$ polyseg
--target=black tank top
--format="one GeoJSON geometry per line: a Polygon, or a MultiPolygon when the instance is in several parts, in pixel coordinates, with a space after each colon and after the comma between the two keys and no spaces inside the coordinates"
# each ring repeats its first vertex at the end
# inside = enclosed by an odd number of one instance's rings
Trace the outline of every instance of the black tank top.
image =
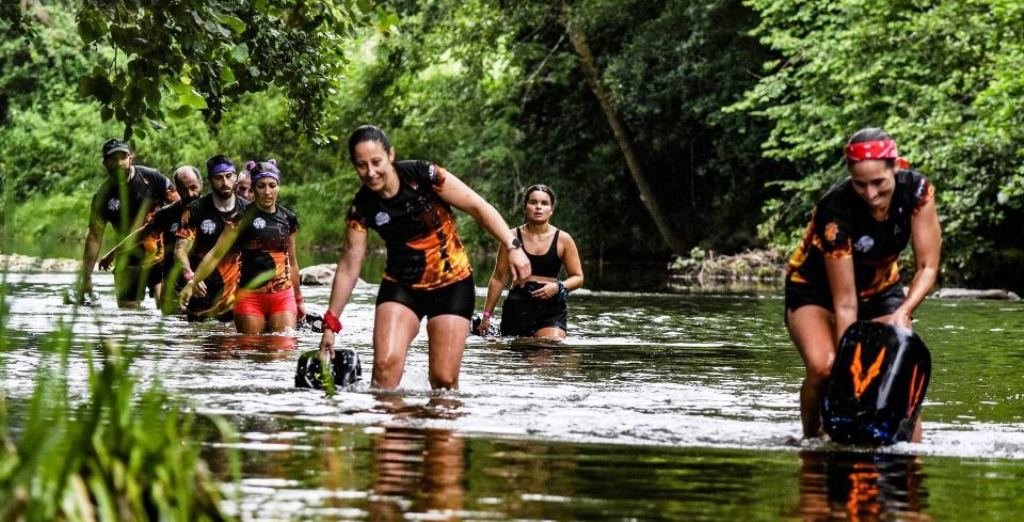
{"type": "MultiPolygon", "coordinates": [[[[531,264],[532,274],[537,276],[544,277],[557,278],[562,265],[561,260],[558,255],[557,250],[558,239],[560,231],[557,229],[550,247],[546,253],[539,255],[530,254],[523,246],[523,250],[526,254],[531,264]]],[[[518,239],[522,242],[521,228],[517,227],[516,231],[518,239]]]]}

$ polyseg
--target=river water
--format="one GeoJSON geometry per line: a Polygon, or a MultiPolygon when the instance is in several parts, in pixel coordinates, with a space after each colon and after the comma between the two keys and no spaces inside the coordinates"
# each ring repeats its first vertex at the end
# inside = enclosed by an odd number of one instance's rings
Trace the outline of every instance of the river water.
{"type": "MultiPolygon", "coordinates": [[[[298,350],[315,349],[319,335],[241,337],[229,325],[188,323],[159,315],[150,305],[134,312],[115,309],[110,275],[96,275],[101,306],[74,311],[61,303],[72,274],[9,274],[9,334],[20,348],[6,356],[4,391],[11,400],[30,395],[41,335],[70,320],[79,343],[106,336],[146,347],[136,369],[145,381],[156,379],[204,413],[223,415],[239,427],[242,480],[228,509],[250,520],[336,519],[515,519],[519,520],[614,519],[716,520],[855,519],[1017,520],[1024,501],[1024,339],[1024,304],[929,299],[918,312],[915,329],[932,350],[934,371],[924,410],[925,441],[874,451],[799,440],[797,400],[803,368],[782,324],[782,299],[776,290],[745,294],[580,292],[570,296],[570,338],[560,347],[544,347],[470,337],[457,392],[433,393],[428,389],[424,332],[414,343],[399,392],[375,393],[364,382],[333,396],[292,387],[298,350]]],[[[345,327],[337,342],[360,352],[367,382],[371,364],[372,307],[377,287],[358,288],[342,319],[345,327]]],[[[204,450],[214,469],[226,477],[225,445],[211,444],[204,450]]],[[[323,310],[329,288],[305,287],[307,307],[323,310]]],[[[72,352],[72,372],[85,374],[84,353],[72,352]]]]}

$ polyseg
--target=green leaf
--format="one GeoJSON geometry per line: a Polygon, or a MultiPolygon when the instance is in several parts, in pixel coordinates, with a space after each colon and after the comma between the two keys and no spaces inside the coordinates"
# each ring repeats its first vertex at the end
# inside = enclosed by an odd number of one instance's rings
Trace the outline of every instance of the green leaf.
{"type": "Polygon", "coordinates": [[[189,106],[194,109],[205,109],[208,107],[206,101],[203,97],[193,90],[185,94],[179,95],[178,100],[180,104],[189,106]]]}
{"type": "Polygon", "coordinates": [[[229,27],[234,33],[239,34],[243,33],[245,31],[246,25],[241,19],[231,15],[221,15],[216,19],[221,23],[229,27]]]}

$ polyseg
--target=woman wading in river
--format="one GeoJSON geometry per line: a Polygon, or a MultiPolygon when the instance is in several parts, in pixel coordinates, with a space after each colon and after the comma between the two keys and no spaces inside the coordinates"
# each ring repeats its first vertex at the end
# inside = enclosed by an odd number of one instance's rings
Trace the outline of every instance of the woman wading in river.
{"type": "MultiPolygon", "coordinates": [[[[911,329],[912,314],[936,282],[939,269],[941,232],[935,204],[934,188],[922,174],[909,168],[897,154],[896,143],[888,134],[878,128],[866,128],[853,135],[844,149],[849,176],[831,188],[817,203],[802,242],[790,259],[785,284],[785,321],[790,334],[804,361],[806,372],[800,395],[802,425],[805,438],[821,436],[821,398],[834,361],[838,340],[850,325],[858,320],[872,320],[911,329]],[[913,251],[916,269],[908,293],[904,296],[897,259],[909,242],[913,251]]],[[[920,440],[919,420],[912,440],[920,440]]]]}

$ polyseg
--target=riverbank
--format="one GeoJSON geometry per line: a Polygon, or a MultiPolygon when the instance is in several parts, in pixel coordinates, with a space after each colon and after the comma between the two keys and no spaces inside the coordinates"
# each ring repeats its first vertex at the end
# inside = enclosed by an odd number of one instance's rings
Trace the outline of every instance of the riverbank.
{"type": "Polygon", "coordinates": [[[732,255],[721,255],[714,252],[696,249],[691,252],[690,257],[673,259],[668,266],[670,280],[674,282],[688,281],[704,285],[712,285],[734,283],[744,283],[777,284],[781,286],[785,273],[786,255],[784,251],[775,249],[751,250],[732,255]]]}
{"type": "Polygon", "coordinates": [[[7,272],[77,272],[81,265],[81,261],[67,258],[41,258],[17,254],[0,254],[0,271],[7,272]]]}

